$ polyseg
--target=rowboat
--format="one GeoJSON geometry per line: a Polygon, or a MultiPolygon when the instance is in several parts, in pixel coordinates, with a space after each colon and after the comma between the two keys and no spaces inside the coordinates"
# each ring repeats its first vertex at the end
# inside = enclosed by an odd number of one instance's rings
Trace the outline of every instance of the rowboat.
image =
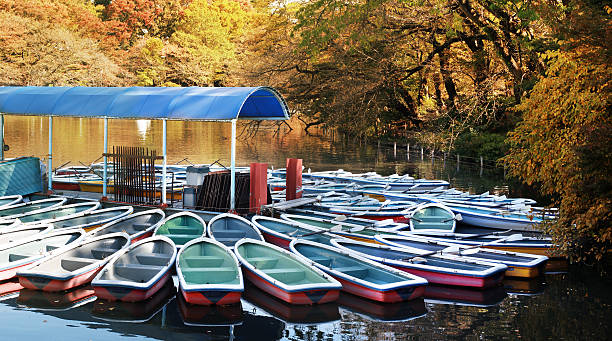
{"type": "Polygon", "coordinates": [[[342,319],[337,302],[330,302],[322,304],[302,305],[290,304],[273,296],[253,285],[247,285],[244,294],[246,301],[243,308],[248,312],[258,316],[264,316],[269,315],[282,322],[289,325],[310,325],[337,321],[342,319]]]}
{"type": "Polygon", "coordinates": [[[494,263],[501,263],[508,267],[505,273],[506,277],[518,277],[531,278],[540,276],[544,271],[548,257],[529,254],[527,253],[518,253],[489,249],[485,249],[473,246],[463,246],[453,243],[433,241],[424,237],[412,236],[387,236],[375,236],[376,240],[384,244],[418,252],[437,252],[444,254],[459,255],[468,259],[477,260],[481,260],[494,263]]]}
{"type": "Polygon", "coordinates": [[[27,266],[55,252],[61,248],[82,241],[85,237],[85,232],[79,229],[69,230],[57,231],[24,239],[1,248],[0,253],[0,281],[9,279],[14,277],[19,269],[27,266]]]}
{"type": "Polygon", "coordinates": [[[68,175],[87,174],[91,169],[90,167],[86,166],[81,166],[78,165],[74,166],[65,167],[57,169],[56,169],[54,173],[58,175],[68,175]]]}
{"type": "Polygon", "coordinates": [[[162,235],[171,239],[175,244],[178,249],[191,240],[198,238],[204,235],[206,230],[206,224],[200,216],[190,212],[180,212],[166,217],[159,226],[155,228],[153,235],[162,235]]]}
{"type": "Polygon", "coordinates": [[[289,250],[289,245],[291,241],[297,238],[313,241],[319,243],[331,245],[330,240],[338,237],[324,230],[292,222],[286,220],[260,216],[253,216],[251,219],[253,223],[261,232],[264,238],[267,242],[281,247],[285,249],[289,250]]]}
{"type": "Polygon", "coordinates": [[[234,214],[225,213],[216,216],[209,222],[207,230],[208,230],[208,234],[211,238],[220,242],[230,248],[233,248],[237,241],[246,238],[261,240],[263,241],[264,239],[260,232],[251,222],[246,219],[234,214]]]}
{"type": "Polygon", "coordinates": [[[50,199],[45,199],[26,202],[18,203],[13,205],[0,208],[0,216],[3,220],[8,219],[17,218],[25,214],[36,211],[40,211],[45,209],[49,209],[63,205],[67,200],[67,198],[48,198],[50,199]]]}
{"type": "Polygon", "coordinates": [[[413,300],[394,303],[383,303],[367,299],[344,292],[342,292],[338,298],[337,303],[346,309],[368,320],[373,320],[379,322],[401,322],[413,320],[426,315],[427,311],[423,298],[418,298],[413,300]]]}
{"type": "Polygon", "coordinates": [[[235,246],[235,252],[241,264],[246,278],[252,283],[264,291],[288,303],[295,304],[320,304],[335,301],[342,286],[339,282],[316,267],[312,267],[301,258],[281,248],[259,240],[247,239],[241,239],[235,246]]]}
{"type": "Polygon", "coordinates": [[[119,251],[129,246],[129,236],[124,233],[115,233],[108,235],[87,239],[69,248],[62,249],[62,251],[38,261],[29,267],[18,271],[17,275],[21,285],[28,289],[48,291],[58,291],[67,290],[90,282],[105,264],[119,251]]]}
{"type": "Polygon", "coordinates": [[[52,177],[52,188],[55,190],[80,191],[80,187],[79,183],[89,181],[100,181],[101,177],[95,174],[86,173],[84,174],[54,174],[52,177]]]}
{"type": "Polygon", "coordinates": [[[228,247],[220,242],[209,238],[201,237],[187,243],[179,252],[176,267],[181,295],[189,304],[208,305],[222,305],[238,303],[244,288],[244,281],[238,260],[228,247]]]}
{"type": "Polygon", "coordinates": [[[3,230],[7,230],[15,228],[22,225],[21,221],[17,218],[10,220],[1,220],[0,223],[0,231],[3,230]]]}
{"type": "Polygon", "coordinates": [[[347,251],[338,249],[334,247],[303,240],[293,240],[290,245],[291,251],[309,260],[312,264],[338,280],[342,285],[342,290],[352,294],[376,301],[391,303],[414,299],[421,296],[428,282],[424,279],[379,263],[353,253],[352,255],[347,251]]]}
{"type": "Polygon", "coordinates": [[[97,319],[111,322],[134,323],[145,323],[150,320],[166,307],[176,296],[176,289],[171,281],[169,281],[147,300],[138,302],[111,301],[107,300],[96,300],[91,309],[91,315],[97,319]]]}
{"type": "Polygon", "coordinates": [[[96,210],[68,216],[55,220],[53,223],[56,229],[67,228],[81,228],[87,231],[91,230],[102,225],[130,215],[135,209],[131,206],[121,206],[119,207],[115,207],[96,210]]]}
{"type": "Polygon", "coordinates": [[[64,292],[48,292],[36,290],[26,289],[21,290],[17,299],[17,301],[20,305],[44,311],[64,311],[78,307],[94,301],[97,299],[94,295],[94,290],[89,286],[74,288],[64,292]]]}
{"type": "Polygon", "coordinates": [[[375,240],[374,236],[378,234],[396,234],[395,230],[390,230],[383,228],[379,228],[372,226],[353,225],[353,224],[346,223],[340,219],[325,219],[288,214],[281,214],[281,218],[294,223],[302,225],[330,231],[339,236],[351,239],[373,243],[379,243],[375,240]]]}
{"type": "Polygon", "coordinates": [[[454,232],[456,227],[456,220],[459,219],[448,207],[437,203],[425,203],[427,204],[422,204],[416,207],[407,214],[408,218],[410,221],[410,231],[429,231],[431,230],[441,232],[454,232]]]}
{"type": "Polygon", "coordinates": [[[0,230],[0,248],[4,248],[9,246],[12,244],[31,237],[43,235],[52,231],[54,226],[50,224],[41,224],[32,226],[24,225],[18,227],[10,229],[4,229],[0,230]]]}
{"type": "MultiPolygon", "coordinates": [[[[84,192],[101,193],[103,192],[103,181],[99,180],[85,180],[83,181],[79,181],[78,183],[80,190],[84,192]]],[[[173,189],[169,184],[166,190],[167,195],[173,195],[176,200],[180,200],[182,197],[182,183],[176,182],[173,189]]],[[[156,190],[152,190],[142,191],[147,194],[153,194],[157,198],[161,198],[162,194],[161,186],[156,186],[156,190]]],[[[109,181],[107,184],[107,194],[114,194],[115,187],[113,182],[109,181]]]]}
{"type": "Polygon", "coordinates": [[[7,300],[12,299],[19,296],[20,292],[23,288],[19,283],[18,280],[12,279],[14,280],[4,281],[0,282],[0,302],[3,301],[7,300]]]}
{"type": "Polygon", "coordinates": [[[0,207],[11,206],[20,203],[23,199],[24,198],[20,195],[12,195],[8,196],[4,196],[0,197],[0,207]]]}
{"type": "Polygon", "coordinates": [[[348,207],[335,206],[329,207],[328,210],[331,213],[341,214],[351,216],[356,216],[367,219],[376,220],[382,220],[391,219],[396,222],[403,223],[408,221],[405,216],[408,210],[410,210],[419,204],[416,202],[395,202],[387,203],[389,202],[380,203],[372,206],[346,206],[348,207]]]}
{"type": "Polygon", "coordinates": [[[427,279],[429,283],[448,285],[483,288],[494,286],[500,283],[508,266],[502,264],[479,261],[474,261],[458,256],[433,254],[422,252],[410,252],[405,249],[383,245],[344,240],[332,240],[332,245],[348,251],[351,255],[356,254],[427,279]]]}
{"type": "Polygon", "coordinates": [[[120,251],[108,262],[91,282],[96,294],[100,298],[113,301],[117,300],[129,302],[134,302],[146,300],[158,291],[171,277],[171,271],[174,265],[177,253],[175,245],[169,238],[162,236],[156,236],[139,241],[120,251]]]}
{"type": "Polygon", "coordinates": [[[538,231],[536,225],[546,220],[536,214],[531,214],[519,211],[509,211],[498,209],[448,203],[447,206],[456,214],[461,214],[463,223],[476,226],[501,229],[510,229],[518,231],[538,231]]]}
{"type": "Polygon", "coordinates": [[[61,206],[30,212],[16,217],[19,219],[25,224],[33,224],[53,222],[64,217],[92,211],[97,209],[101,206],[99,202],[88,202],[84,203],[80,203],[61,206]]]}
{"type": "MultiPolygon", "coordinates": [[[[435,233],[437,234],[419,233],[419,234],[434,242],[446,242],[456,244],[487,248],[511,252],[526,253],[537,255],[546,256],[553,247],[552,240],[548,237],[532,237],[524,236],[518,240],[514,238],[511,240],[506,240],[507,236],[499,235],[494,233],[485,235],[477,234],[461,234],[455,233],[443,234],[435,233]]],[[[405,232],[400,232],[398,234],[410,236],[412,234],[405,232]]]]}
{"type": "Polygon", "coordinates": [[[115,232],[124,232],[130,235],[131,243],[134,243],[140,240],[151,236],[156,228],[161,225],[165,215],[164,210],[156,209],[138,212],[112,221],[102,226],[90,231],[89,234],[92,236],[98,236],[115,232]]]}

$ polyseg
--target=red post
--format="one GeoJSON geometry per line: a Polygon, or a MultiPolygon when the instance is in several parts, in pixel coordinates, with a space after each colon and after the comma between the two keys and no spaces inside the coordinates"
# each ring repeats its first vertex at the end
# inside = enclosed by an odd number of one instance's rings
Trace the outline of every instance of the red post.
{"type": "Polygon", "coordinates": [[[250,195],[249,212],[259,214],[261,210],[261,206],[267,204],[267,171],[268,165],[265,163],[250,163],[250,195]]]}
{"type": "Polygon", "coordinates": [[[302,196],[302,159],[288,158],[286,165],[286,200],[291,200],[303,197],[302,196]]]}

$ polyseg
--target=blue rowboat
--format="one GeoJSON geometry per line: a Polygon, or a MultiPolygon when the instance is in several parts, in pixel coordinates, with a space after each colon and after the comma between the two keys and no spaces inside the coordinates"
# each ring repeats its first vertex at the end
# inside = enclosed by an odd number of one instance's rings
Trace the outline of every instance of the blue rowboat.
{"type": "Polygon", "coordinates": [[[51,198],[45,199],[18,203],[10,206],[6,206],[0,207],[0,216],[2,220],[17,218],[28,213],[36,211],[41,211],[44,209],[49,209],[63,205],[67,200],[67,198],[51,198]]]}
{"type": "Polygon", "coordinates": [[[261,240],[263,241],[264,239],[260,232],[251,222],[246,219],[234,214],[224,213],[216,216],[209,222],[207,231],[209,236],[232,249],[239,240],[246,238],[261,240]]]}
{"type": "Polygon", "coordinates": [[[309,260],[313,264],[333,277],[342,284],[342,290],[358,296],[381,302],[393,303],[417,298],[423,295],[424,287],[429,283],[425,279],[393,268],[354,254],[350,254],[345,250],[341,250],[334,247],[303,240],[293,240],[290,245],[291,251],[309,260]]]}
{"type": "Polygon", "coordinates": [[[171,239],[175,244],[177,248],[181,248],[185,244],[191,240],[204,236],[206,231],[206,224],[200,216],[190,212],[180,212],[166,217],[158,227],[154,231],[153,235],[163,235],[171,239]]]}
{"type": "Polygon", "coordinates": [[[507,211],[498,209],[479,207],[467,205],[446,204],[455,214],[461,214],[463,223],[476,226],[482,227],[502,229],[510,229],[518,231],[538,231],[536,225],[545,220],[536,213],[531,214],[519,211],[507,211]]]}
{"type": "Polygon", "coordinates": [[[53,255],[45,258],[24,269],[17,272],[17,276],[22,286],[28,289],[48,291],[54,292],[68,290],[89,283],[110,259],[119,251],[130,246],[129,237],[126,233],[117,233],[88,239],[68,248],[64,248],[53,255]]]}
{"type": "Polygon", "coordinates": [[[241,239],[235,246],[235,252],[242,266],[245,277],[257,287],[271,295],[291,304],[320,304],[334,301],[338,298],[339,292],[342,286],[339,282],[316,267],[313,267],[302,258],[286,250],[259,240],[249,239],[241,239]]]}
{"type": "MultiPolygon", "coordinates": [[[[391,219],[385,220],[374,220],[362,218],[355,216],[344,216],[343,222],[355,225],[388,229],[390,231],[397,231],[409,229],[410,225],[405,223],[399,223],[395,222],[391,219]]],[[[291,214],[331,220],[340,219],[338,218],[343,215],[333,213],[302,209],[290,209],[286,211],[291,214]]]]}
{"type": "Polygon", "coordinates": [[[367,242],[376,243],[374,236],[378,234],[396,234],[396,232],[390,229],[380,228],[375,227],[350,224],[340,220],[329,219],[325,219],[288,214],[281,214],[282,219],[308,227],[326,230],[332,232],[336,235],[346,238],[367,242]]]}
{"type": "Polygon", "coordinates": [[[204,305],[225,305],[239,303],[244,287],[243,277],[238,260],[228,247],[221,243],[209,238],[201,237],[187,243],[180,251],[178,255],[176,267],[181,295],[189,304],[204,305]]]}
{"type": "Polygon", "coordinates": [[[305,225],[292,222],[283,219],[279,219],[261,216],[253,216],[252,219],[253,224],[260,230],[264,238],[267,242],[281,247],[285,249],[289,250],[289,245],[291,241],[298,238],[304,240],[308,240],[323,244],[331,245],[330,240],[339,237],[323,230],[305,225]]]}
{"type": "Polygon", "coordinates": [[[146,300],[162,288],[171,276],[177,253],[175,245],[169,238],[162,236],[157,236],[144,239],[118,252],[93,279],[91,284],[95,291],[96,296],[100,298],[113,301],[117,300],[129,302],[137,302],[146,300]]]}
{"type": "Polygon", "coordinates": [[[156,227],[160,226],[165,216],[164,210],[154,209],[131,214],[110,222],[89,232],[89,236],[98,236],[115,232],[124,232],[130,235],[131,241],[132,244],[140,240],[151,236],[156,227]]]}
{"type": "Polygon", "coordinates": [[[548,257],[535,255],[526,253],[519,253],[490,249],[485,249],[473,246],[462,245],[446,242],[437,242],[422,236],[402,236],[380,235],[375,237],[376,240],[386,245],[394,246],[415,251],[415,249],[427,252],[436,251],[443,254],[459,255],[468,259],[477,260],[481,260],[494,263],[500,263],[508,266],[505,276],[510,277],[518,277],[531,278],[539,276],[543,273],[548,257]]]}
{"type": "Polygon", "coordinates": [[[332,240],[332,245],[349,251],[349,255],[356,254],[427,279],[430,283],[448,285],[483,288],[499,285],[508,266],[502,264],[479,261],[473,261],[460,256],[434,254],[427,252],[410,252],[405,249],[384,245],[345,240],[332,240]]]}
{"type": "Polygon", "coordinates": [[[104,224],[111,222],[129,215],[135,210],[132,206],[122,206],[118,207],[114,207],[96,210],[68,216],[55,220],[53,223],[56,229],[69,228],[81,228],[87,231],[89,231],[104,224]]]}

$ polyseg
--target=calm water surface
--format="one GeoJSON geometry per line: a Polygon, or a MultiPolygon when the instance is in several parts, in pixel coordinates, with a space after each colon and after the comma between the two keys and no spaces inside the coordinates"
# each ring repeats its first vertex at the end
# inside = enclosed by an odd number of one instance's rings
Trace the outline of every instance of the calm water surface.
{"type": "MultiPolygon", "coordinates": [[[[82,288],[58,295],[25,290],[17,291],[13,282],[0,283],[0,338],[8,340],[21,339],[27,340],[42,336],[49,340],[81,339],[88,340],[130,339],[245,340],[315,340],[496,339],[550,339],[581,340],[610,339],[612,294],[609,283],[588,270],[571,268],[566,274],[550,274],[533,281],[505,279],[503,287],[483,291],[435,287],[428,288],[425,299],[401,304],[379,304],[343,294],[337,303],[308,307],[291,307],[253,288],[247,288],[241,305],[219,308],[186,306],[171,284],[144,304],[111,303],[95,299],[90,288],[82,288]]],[[[252,138],[239,140],[237,147],[237,163],[266,162],[276,167],[282,167],[287,157],[304,158],[304,166],[315,170],[342,169],[354,171],[376,171],[383,174],[396,173],[448,180],[456,187],[476,192],[489,191],[516,196],[530,195],[525,190],[504,180],[502,170],[456,163],[452,161],[421,159],[419,154],[406,155],[404,144],[394,153],[393,148],[372,146],[349,140],[332,141],[328,138],[306,135],[299,128],[287,134],[275,134],[271,128],[252,138]]],[[[168,143],[169,163],[175,163],[185,158],[194,163],[209,163],[216,160],[229,165],[229,124],[168,122],[168,143]]],[[[89,164],[102,154],[103,123],[100,119],[54,119],[54,163],[89,164]]],[[[7,116],[5,137],[11,149],[6,156],[30,155],[47,158],[48,120],[39,118],[7,116]]],[[[140,146],[161,150],[161,121],[110,121],[110,145],[140,146]]]]}

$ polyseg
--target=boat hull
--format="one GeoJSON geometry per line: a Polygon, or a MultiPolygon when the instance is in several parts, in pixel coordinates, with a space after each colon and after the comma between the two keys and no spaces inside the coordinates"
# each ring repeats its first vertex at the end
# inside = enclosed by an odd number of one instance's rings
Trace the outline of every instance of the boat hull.
{"type": "Polygon", "coordinates": [[[4,281],[15,277],[17,272],[21,269],[35,262],[38,259],[36,259],[27,263],[7,269],[0,271],[0,281],[4,281]]]}
{"type": "Polygon", "coordinates": [[[505,271],[496,272],[489,276],[471,276],[438,272],[422,270],[389,264],[394,267],[403,271],[425,278],[429,282],[435,284],[466,287],[483,288],[489,288],[500,284],[503,279],[505,271]]]}
{"type": "Polygon", "coordinates": [[[247,279],[257,287],[271,295],[291,304],[309,305],[314,304],[319,304],[336,301],[340,290],[336,289],[312,289],[301,291],[294,291],[292,292],[286,291],[261,277],[254,272],[243,266],[243,273],[247,279]]]}
{"type": "Polygon", "coordinates": [[[276,245],[285,249],[289,250],[289,244],[291,243],[291,239],[287,239],[276,236],[269,233],[264,232],[266,231],[261,231],[264,238],[266,242],[276,245]]]}
{"type": "Polygon", "coordinates": [[[374,301],[386,303],[393,303],[411,300],[420,297],[424,294],[426,285],[400,288],[393,290],[382,291],[373,289],[344,279],[338,276],[332,276],[342,284],[342,290],[354,295],[369,299],[374,301]]]}
{"type": "Polygon", "coordinates": [[[154,285],[147,289],[140,289],[135,287],[111,286],[93,286],[96,296],[103,299],[111,301],[137,302],[146,300],[159,291],[166,283],[171,275],[169,270],[165,275],[160,278],[154,285]]]}
{"type": "Polygon", "coordinates": [[[20,284],[26,289],[39,290],[53,292],[68,290],[91,282],[95,276],[101,269],[101,266],[90,270],[82,274],[66,279],[59,279],[46,276],[39,276],[34,274],[22,275],[18,276],[20,284]]]}
{"type": "Polygon", "coordinates": [[[227,305],[234,304],[240,302],[242,291],[222,290],[214,290],[192,291],[186,291],[181,288],[181,294],[187,303],[198,305],[227,305]]]}
{"type": "Polygon", "coordinates": [[[131,244],[133,244],[141,240],[152,236],[153,235],[153,231],[149,231],[147,232],[142,234],[142,235],[135,237],[132,239],[131,240],[131,244]]]}

